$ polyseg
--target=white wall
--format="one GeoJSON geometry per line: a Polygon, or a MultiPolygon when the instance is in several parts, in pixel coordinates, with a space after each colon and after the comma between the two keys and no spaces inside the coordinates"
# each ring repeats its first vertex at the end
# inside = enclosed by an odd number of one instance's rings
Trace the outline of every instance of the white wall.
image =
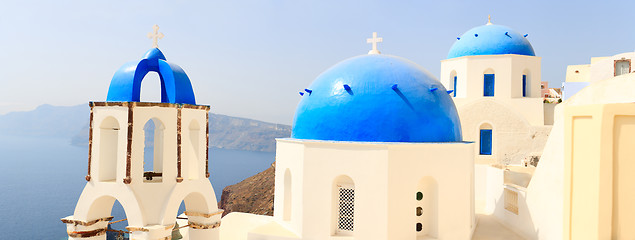
{"type": "MultiPolygon", "coordinates": [[[[460,118],[464,141],[474,141],[475,157],[477,163],[510,164],[520,164],[525,157],[541,153],[550,130],[550,126],[531,126],[524,117],[514,108],[501,102],[490,99],[480,99],[458,108],[460,118]],[[488,124],[492,126],[492,155],[479,155],[479,134],[480,127],[484,124],[488,124]]],[[[542,102],[538,104],[542,107],[542,102]]]]}
{"type": "MultiPolygon", "coordinates": [[[[274,218],[290,228],[304,239],[340,239],[334,232],[333,182],[338,176],[345,175],[353,180],[355,187],[355,227],[354,236],[343,238],[358,239],[416,239],[416,192],[420,180],[427,176],[432,177],[438,183],[438,239],[469,239],[475,224],[473,210],[473,144],[464,142],[454,143],[367,143],[277,139],[276,186],[284,186],[284,171],[289,168],[293,177],[292,214],[290,222],[282,220],[283,198],[275,197],[274,218]]],[[[277,187],[275,196],[283,196],[285,190],[277,187]]]]}
{"type": "Polygon", "coordinates": [[[589,78],[591,82],[613,78],[615,73],[615,69],[614,64],[616,60],[631,59],[631,72],[635,71],[635,52],[629,52],[615,55],[610,57],[603,58],[603,59],[598,61],[591,64],[590,76],[589,78]]]}
{"type": "Polygon", "coordinates": [[[540,93],[541,72],[540,57],[509,54],[510,55],[493,55],[469,56],[442,60],[440,82],[448,89],[453,89],[452,71],[456,71],[458,83],[457,85],[458,91],[457,98],[461,98],[474,99],[483,97],[483,73],[489,69],[493,70],[495,74],[495,93],[493,98],[503,101],[510,98],[522,98],[522,75],[527,74],[530,87],[527,89],[529,98],[541,98],[540,93]]]}
{"type": "Polygon", "coordinates": [[[567,66],[565,83],[566,82],[589,82],[590,80],[590,74],[591,68],[590,64],[584,64],[582,65],[569,65],[567,66]]]}

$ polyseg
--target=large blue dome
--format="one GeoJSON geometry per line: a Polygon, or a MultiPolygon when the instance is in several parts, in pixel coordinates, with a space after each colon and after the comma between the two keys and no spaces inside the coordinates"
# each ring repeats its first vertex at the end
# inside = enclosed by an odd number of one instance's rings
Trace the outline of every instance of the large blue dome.
{"type": "Polygon", "coordinates": [[[447,59],[465,56],[482,55],[516,54],[521,55],[535,56],[534,50],[530,43],[525,36],[508,27],[499,25],[488,24],[483,26],[476,27],[471,29],[465,33],[454,43],[449,52],[447,58],[447,59]]]}
{"type": "Polygon", "coordinates": [[[460,122],[455,105],[443,85],[424,69],[416,64],[406,59],[394,56],[378,54],[354,57],[339,63],[322,73],[304,92],[295,114],[292,133],[292,138],[301,139],[344,141],[383,142],[449,142],[462,141],[460,122]]]}

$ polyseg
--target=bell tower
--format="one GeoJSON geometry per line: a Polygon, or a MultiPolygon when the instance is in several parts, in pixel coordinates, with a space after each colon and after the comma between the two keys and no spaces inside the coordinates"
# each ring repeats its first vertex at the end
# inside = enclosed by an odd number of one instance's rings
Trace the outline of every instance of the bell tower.
{"type": "Polygon", "coordinates": [[[118,232],[128,234],[129,239],[143,239],[148,240],[171,239],[181,202],[185,203],[188,226],[180,231],[193,240],[218,239],[221,214],[222,210],[218,209],[214,191],[208,178],[209,106],[197,105],[189,78],[179,66],[168,62],[156,44],[157,39],[163,36],[156,25],[152,37],[154,41],[153,46],[140,61],[126,63],[113,75],[106,102],[90,102],[90,121],[87,183],[78,201],[73,215],[62,219],[66,224],[69,239],[105,239],[108,226],[113,220],[111,212],[115,199],[123,206],[128,222],[126,229],[118,232]],[[161,83],[161,103],[140,102],[141,81],[148,72],[158,72],[161,83]]]}

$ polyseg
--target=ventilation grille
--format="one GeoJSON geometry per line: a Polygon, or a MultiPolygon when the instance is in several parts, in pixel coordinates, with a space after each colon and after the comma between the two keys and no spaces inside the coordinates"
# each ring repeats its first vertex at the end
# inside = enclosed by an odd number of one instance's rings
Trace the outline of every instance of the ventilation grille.
{"type": "Polygon", "coordinates": [[[338,226],[338,230],[343,231],[348,231],[352,232],[354,229],[354,198],[355,190],[352,188],[339,187],[339,213],[338,226]]]}
{"type": "Polygon", "coordinates": [[[504,191],[504,208],[510,212],[514,213],[514,214],[518,215],[518,193],[509,189],[505,188],[504,191]]]}

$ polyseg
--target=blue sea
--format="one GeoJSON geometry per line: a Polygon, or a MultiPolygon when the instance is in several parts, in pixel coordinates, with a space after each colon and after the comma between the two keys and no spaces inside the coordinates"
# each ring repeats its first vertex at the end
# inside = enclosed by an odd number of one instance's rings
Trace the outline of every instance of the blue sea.
{"type": "MultiPolygon", "coordinates": [[[[51,239],[56,240],[67,239],[66,226],[60,219],[73,214],[75,205],[86,182],[84,178],[86,174],[87,164],[87,147],[79,147],[70,145],[70,139],[63,138],[5,136],[0,135],[0,239],[51,239]]],[[[210,149],[210,180],[214,188],[218,201],[224,187],[240,182],[244,179],[268,168],[275,158],[275,153],[217,149],[210,149]]],[[[112,212],[114,220],[123,219],[125,215],[121,206],[116,202],[112,212]]],[[[114,229],[123,229],[127,224],[124,222],[112,225],[114,229]]]]}

